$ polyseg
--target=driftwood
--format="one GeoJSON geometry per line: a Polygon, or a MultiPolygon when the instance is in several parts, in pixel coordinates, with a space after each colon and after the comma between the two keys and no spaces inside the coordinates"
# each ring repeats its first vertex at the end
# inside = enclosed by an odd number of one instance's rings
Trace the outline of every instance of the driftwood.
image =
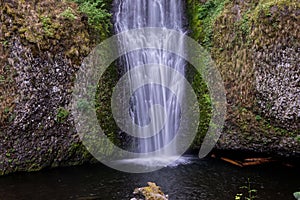
{"type": "Polygon", "coordinates": [[[247,158],[249,159],[245,159],[243,165],[244,166],[258,165],[266,163],[275,162],[273,161],[276,161],[271,158],[247,158]]]}
{"type": "Polygon", "coordinates": [[[221,157],[220,159],[227,162],[240,167],[243,167],[242,163],[238,162],[240,161],[235,161],[228,158],[221,157]]]}
{"type": "Polygon", "coordinates": [[[248,166],[259,165],[266,163],[275,162],[273,161],[276,161],[271,158],[247,158],[242,161],[234,160],[233,160],[229,158],[221,157],[220,159],[224,161],[240,167],[248,166]]]}

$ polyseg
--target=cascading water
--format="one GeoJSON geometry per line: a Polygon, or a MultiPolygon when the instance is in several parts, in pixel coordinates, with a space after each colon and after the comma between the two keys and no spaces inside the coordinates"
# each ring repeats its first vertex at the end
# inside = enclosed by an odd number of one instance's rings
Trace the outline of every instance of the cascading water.
{"type": "MultiPolygon", "coordinates": [[[[154,105],[159,105],[163,107],[165,112],[165,124],[158,134],[151,137],[139,138],[135,138],[135,152],[147,153],[155,151],[167,145],[174,137],[180,123],[181,112],[180,109],[179,98],[183,98],[185,85],[176,85],[176,95],[168,89],[159,85],[150,83],[132,92],[129,112],[133,122],[140,126],[145,126],[150,123],[152,119],[164,120],[159,113],[152,113],[150,107],[154,105]]],[[[184,34],[186,33],[186,21],[184,15],[184,1],[178,0],[114,0],[114,28],[116,33],[120,33],[128,30],[149,27],[157,27],[171,29],[178,31],[184,34]]],[[[186,63],[183,59],[176,55],[166,51],[157,49],[144,49],[131,52],[126,54],[120,58],[120,67],[124,73],[137,67],[143,67],[144,73],[141,79],[151,79],[154,75],[165,81],[176,82],[176,77],[171,77],[162,70],[153,70],[150,65],[164,65],[172,68],[184,75],[186,63]]],[[[165,157],[176,155],[176,147],[164,152],[165,157]]],[[[140,81],[133,77],[129,77],[132,89],[140,81]]],[[[161,47],[168,45],[168,41],[161,38],[158,42],[161,47]]],[[[178,41],[178,49],[184,52],[184,45],[183,41],[178,41]]],[[[128,40],[144,42],[142,38],[134,38],[129,36],[128,40]]],[[[121,46],[131,42],[120,40],[121,46]]]]}

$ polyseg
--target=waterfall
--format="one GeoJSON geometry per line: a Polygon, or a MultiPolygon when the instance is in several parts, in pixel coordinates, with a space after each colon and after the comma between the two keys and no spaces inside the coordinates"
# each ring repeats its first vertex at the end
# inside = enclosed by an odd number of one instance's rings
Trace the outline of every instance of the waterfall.
{"type": "MultiPolygon", "coordinates": [[[[132,92],[129,112],[133,123],[142,127],[147,125],[155,118],[157,122],[166,120],[164,125],[160,131],[153,136],[142,138],[135,138],[135,152],[147,153],[155,151],[167,145],[174,137],[179,126],[181,114],[180,105],[177,100],[184,97],[184,85],[177,85],[175,94],[167,88],[157,84],[153,84],[149,83],[132,92]],[[166,114],[162,115],[158,113],[152,113],[150,107],[154,105],[160,105],[164,110],[166,114]]],[[[114,30],[116,34],[133,29],[149,27],[156,27],[176,30],[182,33],[186,34],[186,21],[184,15],[184,1],[178,0],[114,0],[113,6],[114,12],[114,30]]],[[[123,74],[137,67],[142,67],[144,72],[142,79],[150,79],[154,76],[158,77],[162,80],[167,81],[171,83],[176,82],[176,77],[172,77],[163,70],[155,70],[149,65],[161,65],[170,67],[184,75],[186,63],[182,58],[172,53],[157,49],[143,49],[128,53],[120,58],[119,63],[121,70],[123,74]]],[[[132,89],[139,80],[135,77],[128,77],[132,89]]],[[[165,157],[176,155],[176,148],[164,152],[165,157]]],[[[183,41],[178,41],[178,49],[184,51],[184,45],[183,41]]],[[[167,45],[168,41],[160,38],[159,42],[162,47],[167,45]]],[[[136,41],[140,39],[143,43],[142,38],[129,38],[129,40],[136,41]]],[[[126,41],[120,41],[121,46],[131,42],[126,41]]]]}

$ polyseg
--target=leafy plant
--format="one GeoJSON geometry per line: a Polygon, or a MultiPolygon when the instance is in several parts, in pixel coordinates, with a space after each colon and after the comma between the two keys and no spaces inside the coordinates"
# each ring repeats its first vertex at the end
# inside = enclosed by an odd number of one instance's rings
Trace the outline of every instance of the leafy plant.
{"type": "Polygon", "coordinates": [[[79,10],[83,13],[85,13],[88,17],[88,24],[92,26],[99,30],[101,30],[104,28],[107,32],[111,24],[110,20],[111,14],[108,12],[106,2],[103,0],[72,0],[75,2],[79,5],[79,10]]]}
{"type": "Polygon", "coordinates": [[[236,200],[243,200],[241,199],[248,200],[252,200],[257,198],[256,194],[257,192],[257,190],[256,189],[252,189],[251,187],[251,183],[249,178],[248,177],[247,184],[248,185],[240,187],[240,189],[245,189],[247,190],[246,195],[245,197],[244,193],[240,193],[236,194],[235,199],[236,200]]]}
{"type": "Polygon", "coordinates": [[[212,44],[211,43],[213,30],[213,26],[214,22],[221,12],[222,12],[225,5],[228,1],[229,0],[208,0],[203,4],[199,4],[198,7],[198,18],[200,21],[200,34],[201,40],[204,46],[210,48],[212,44]]]}

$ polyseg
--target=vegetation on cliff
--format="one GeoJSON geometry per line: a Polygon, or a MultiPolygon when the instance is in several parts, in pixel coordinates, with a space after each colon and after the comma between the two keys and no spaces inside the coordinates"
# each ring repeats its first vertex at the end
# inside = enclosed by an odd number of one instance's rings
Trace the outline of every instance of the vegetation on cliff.
{"type": "Polygon", "coordinates": [[[1,141],[0,158],[0,173],[5,174],[16,171],[33,171],[52,166],[59,166],[82,163],[88,161],[92,158],[81,144],[75,130],[73,128],[73,120],[70,114],[70,105],[72,90],[75,74],[83,60],[97,43],[109,36],[111,27],[109,9],[111,1],[58,1],[54,0],[40,1],[24,1],[20,0],[10,1],[0,1],[1,13],[0,22],[1,26],[0,43],[0,96],[1,100],[0,115],[0,137],[1,141]]]}
{"type": "MultiPolygon", "coordinates": [[[[227,93],[228,111],[224,133],[219,143],[219,148],[242,149],[256,151],[264,151],[282,154],[299,154],[299,142],[297,134],[299,130],[299,99],[297,84],[299,69],[299,13],[300,5],[299,1],[273,0],[258,0],[234,1],[218,0],[196,1],[190,0],[188,4],[192,32],[192,36],[200,42],[210,53],[222,75],[227,93]]],[[[196,85],[199,79],[196,75],[195,79],[196,85]]]]}

